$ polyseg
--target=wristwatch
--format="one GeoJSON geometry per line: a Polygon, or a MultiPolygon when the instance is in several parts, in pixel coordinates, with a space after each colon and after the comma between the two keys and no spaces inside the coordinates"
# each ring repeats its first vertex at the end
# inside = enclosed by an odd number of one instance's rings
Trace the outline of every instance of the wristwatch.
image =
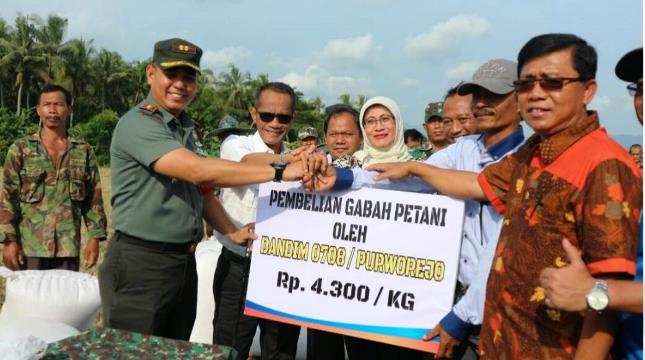
{"type": "Polygon", "coordinates": [[[608,286],[606,280],[596,280],[594,286],[586,296],[586,301],[589,308],[598,312],[600,312],[606,309],[608,305],[609,301],[608,292],[608,286]]]}
{"type": "Polygon", "coordinates": [[[276,162],[272,162],[271,165],[275,170],[275,173],[273,181],[276,182],[280,182],[282,181],[283,173],[286,167],[286,163],[281,159],[281,161],[276,162]]]}

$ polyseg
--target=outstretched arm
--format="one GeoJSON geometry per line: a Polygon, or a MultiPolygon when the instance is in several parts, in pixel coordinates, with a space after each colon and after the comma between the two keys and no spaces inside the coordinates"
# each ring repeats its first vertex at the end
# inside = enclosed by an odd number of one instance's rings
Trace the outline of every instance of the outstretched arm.
{"type": "Polygon", "coordinates": [[[484,193],[477,179],[478,174],[473,172],[452,170],[443,169],[422,163],[413,161],[401,163],[388,163],[376,164],[368,166],[365,170],[377,171],[381,173],[374,178],[375,180],[394,179],[399,179],[408,176],[417,176],[443,194],[460,198],[476,200],[486,200],[484,193]]]}

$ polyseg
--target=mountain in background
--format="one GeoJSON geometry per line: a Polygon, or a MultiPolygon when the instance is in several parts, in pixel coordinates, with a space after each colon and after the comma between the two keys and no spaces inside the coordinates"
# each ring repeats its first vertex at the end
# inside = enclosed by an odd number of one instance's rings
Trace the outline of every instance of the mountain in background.
{"type": "Polygon", "coordinates": [[[643,144],[643,140],[642,135],[611,135],[612,139],[613,138],[622,145],[625,149],[629,150],[629,147],[633,144],[638,144],[642,145],[643,144]]]}

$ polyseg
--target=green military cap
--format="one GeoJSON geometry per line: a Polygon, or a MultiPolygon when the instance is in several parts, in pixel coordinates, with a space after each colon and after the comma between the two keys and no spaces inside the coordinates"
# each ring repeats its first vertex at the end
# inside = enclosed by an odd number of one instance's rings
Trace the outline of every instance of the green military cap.
{"type": "Polygon", "coordinates": [[[154,52],[152,62],[162,69],[166,69],[181,66],[187,66],[200,72],[200,61],[202,54],[202,49],[199,47],[185,40],[177,38],[173,38],[171,39],[163,40],[156,43],[154,47],[154,52]]]}
{"type": "Polygon", "coordinates": [[[443,108],[444,102],[442,101],[438,101],[440,102],[432,102],[428,104],[425,110],[425,113],[424,122],[428,122],[431,118],[437,117],[440,119],[444,118],[443,117],[443,108]]]}
{"type": "Polygon", "coordinates": [[[228,133],[233,134],[240,134],[249,133],[254,131],[253,129],[243,128],[240,125],[239,121],[231,115],[226,115],[220,119],[218,128],[209,132],[207,136],[216,136],[222,134],[228,133]]]}
{"type": "Polygon", "coordinates": [[[312,127],[302,127],[298,132],[298,138],[299,140],[303,140],[307,138],[318,138],[318,133],[316,129],[312,127]]]}

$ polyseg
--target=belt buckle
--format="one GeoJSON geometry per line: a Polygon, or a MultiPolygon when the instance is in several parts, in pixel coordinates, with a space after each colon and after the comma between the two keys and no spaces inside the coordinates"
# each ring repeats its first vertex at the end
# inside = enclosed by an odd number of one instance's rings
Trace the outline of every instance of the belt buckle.
{"type": "Polygon", "coordinates": [[[188,248],[188,252],[193,253],[196,251],[197,243],[194,242],[190,244],[188,248]]]}

